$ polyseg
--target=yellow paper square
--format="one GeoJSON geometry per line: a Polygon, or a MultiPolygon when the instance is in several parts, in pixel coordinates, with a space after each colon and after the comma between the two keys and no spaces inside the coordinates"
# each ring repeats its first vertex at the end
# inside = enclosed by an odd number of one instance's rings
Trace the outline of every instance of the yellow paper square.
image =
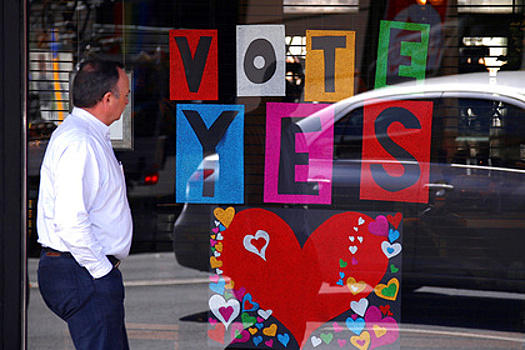
{"type": "Polygon", "coordinates": [[[305,87],[305,101],[322,101],[335,102],[354,95],[355,39],[355,32],[351,31],[306,30],[306,48],[305,87]]]}

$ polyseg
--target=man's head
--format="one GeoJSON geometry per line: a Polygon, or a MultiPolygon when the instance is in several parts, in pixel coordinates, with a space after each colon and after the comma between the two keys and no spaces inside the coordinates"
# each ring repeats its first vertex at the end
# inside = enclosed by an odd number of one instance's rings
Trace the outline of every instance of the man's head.
{"type": "Polygon", "coordinates": [[[107,125],[109,125],[120,118],[120,116],[128,102],[129,88],[129,80],[123,69],[122,65],[116,62],[99,60],[91,60],[83,63],[73,82],[73,105],[88,111],[107,125]]]}

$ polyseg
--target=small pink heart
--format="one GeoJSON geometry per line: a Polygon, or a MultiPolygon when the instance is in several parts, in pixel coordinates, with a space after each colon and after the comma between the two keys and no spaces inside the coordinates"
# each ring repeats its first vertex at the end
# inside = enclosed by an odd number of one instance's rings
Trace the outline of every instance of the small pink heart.
{"type": "Polygon", "coordinates": [[[210,281],[214,283],[218,283],[219,282],[220,276],[218,275],[213,275],[209,276],[210,281]]]}
{"type": "Polygon", "coordinates": [[[352,265],[357,265],[358,264],[358,260],[354,257],[352,259],[352,265]]]}
{"type": "Polygon", "coordinates": [[[265,321],[264,318],[258,316],[257,318],[257,322],[259,323],[263,323],[265,321]]]}
{"type": "Polygon", "coordinates": [[[231,331],[231,344],[238,343],[242,343],[247,342],[250,338],[250,333],[246,330],[244,329],[243,324],[235,322],[237,323],[233,323],[230,327],[231,331]]]}
{"type": "Polygon", "coordinates": [[[230,319],[230,318],[234,311],[234,308],[230,306],[226,307],[221,307],[219,308],[219,312],[222,316],[225,321],[231,320],[230,319]]]}
{"type": "Polygon", "coordinates": [[[213,239],[210,239],[210,244],[212,247],[216,245],[217,243],[217,241],[213,239]]]}
{"type": "Polygon", "coordinates": [[[388,221],[386,217],[382,215],[379,215],[374,222],[371,222],[368,227],[369,228],[369,232],[375,235],[380,236],[388,236],[388,221]]]}
{"type": "Polygon", "coordinates": [[[382,314],[379,308],[375,306],[371,306],[366,312],[365,317],[365,321],[369,332],[371,337],[371,341],[370,348],[371,349],[385,345],[391,344],[396,342],[399,336],[399,328],[397,323],[395,319],[391,317],[382,317],[382,314]],[[373,327],[379,327],[386,330],[385,334],[377,333],[375,328],[373,327]]]}
{"type": "Polygon", "coordinates": [[[216,227],[211,230],[216,234],[219,232],[219,227],[216,227]]]}
{"type": "Polygon", "coordinates": [[[240,289],[234,289],[233,292],[237,300],[243,300],[244,295],[246,294],[246,290],[245,287],[241,287],[240,289]]]}
{"type": "Polygon", "coordinates": [[[217,320],[213,318],[209,318],[209,323],[212,325],[214,325],[218,323],[218,322],[217,320]]]}
{"type": "Polygon", "coordinates": [[[345,346],[346,344],[346,340],[342,339],[338,339],[338,343],[341,348],[345,346]]]}
{"type": "Polygon", "coordinates": [[[271,348],[273,345],[273,340],[269,340],[265,342],[266,345],[271,348]]]}
{"type": "Polygon", "coordinates": [[[345,329],[336,322],[335,323],[334,321],[333,326],[335,332],[340,332],[344,330],[345,329]]]}

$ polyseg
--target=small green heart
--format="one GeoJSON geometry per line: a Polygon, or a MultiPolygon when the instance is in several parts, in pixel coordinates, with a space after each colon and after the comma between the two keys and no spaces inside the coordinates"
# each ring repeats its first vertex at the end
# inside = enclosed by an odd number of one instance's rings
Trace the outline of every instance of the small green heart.
{"type": "Polygon", "coordinates": [[[233,294],[227,291],[225,291],[224,294],[225,299],[227,300],[233,297],[233,294]]]}
{"type": "Polygon", "coordinates": [[[389,297],[395,297],[397,290],[397,286],[394,284],[392,284],[386,288],[384,288],[381,292],[384,296],[389,297]]]}
{"type": "Polygon", "coordinates": [[[212,253],[215,253],[216,249],[217,248],[212,247],[211,249],[212,253]]]}
{"type": "Polygon", "coordinates": [[[322,333],[320,336],[323,341],[327,344],[328,344],[333,340],[333,336],[335,336],[331,333],[322,333]]]}
{"type": "Polygon", "coordinates": [[[339,262],[341,268],[343,268],[347,267],[348,263],[346,262],[342,259],[340,259],[339,262]]]}
{"type": "Polygon", "coordinates": [[[392,273],[396,273],[399,272],[399,267],[398,269],[395,265],[391,264],[393,265],[390,265],[390,270],[392,273]]]}
{"type": "Polygon", "coordinates": [[[256,317],[253,317],[248,314],[248,313],[243,313],[241,316],[243,327],[245,329],[255,325],[256,321],[257,321],[256,317]]]}

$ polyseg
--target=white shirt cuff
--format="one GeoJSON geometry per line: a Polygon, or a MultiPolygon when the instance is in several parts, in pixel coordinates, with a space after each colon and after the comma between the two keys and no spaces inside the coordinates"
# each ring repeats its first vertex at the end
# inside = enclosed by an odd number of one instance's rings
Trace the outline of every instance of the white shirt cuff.
{"type": "Polygon", "coordinates": [[[96,264],[90,264],[90,266],[85,266],[88,271],[94,279],[96,279],[101,278],[105,276],[113,269],[113,265],[111,264],[107,258],[103,262],[96,264]]]}

